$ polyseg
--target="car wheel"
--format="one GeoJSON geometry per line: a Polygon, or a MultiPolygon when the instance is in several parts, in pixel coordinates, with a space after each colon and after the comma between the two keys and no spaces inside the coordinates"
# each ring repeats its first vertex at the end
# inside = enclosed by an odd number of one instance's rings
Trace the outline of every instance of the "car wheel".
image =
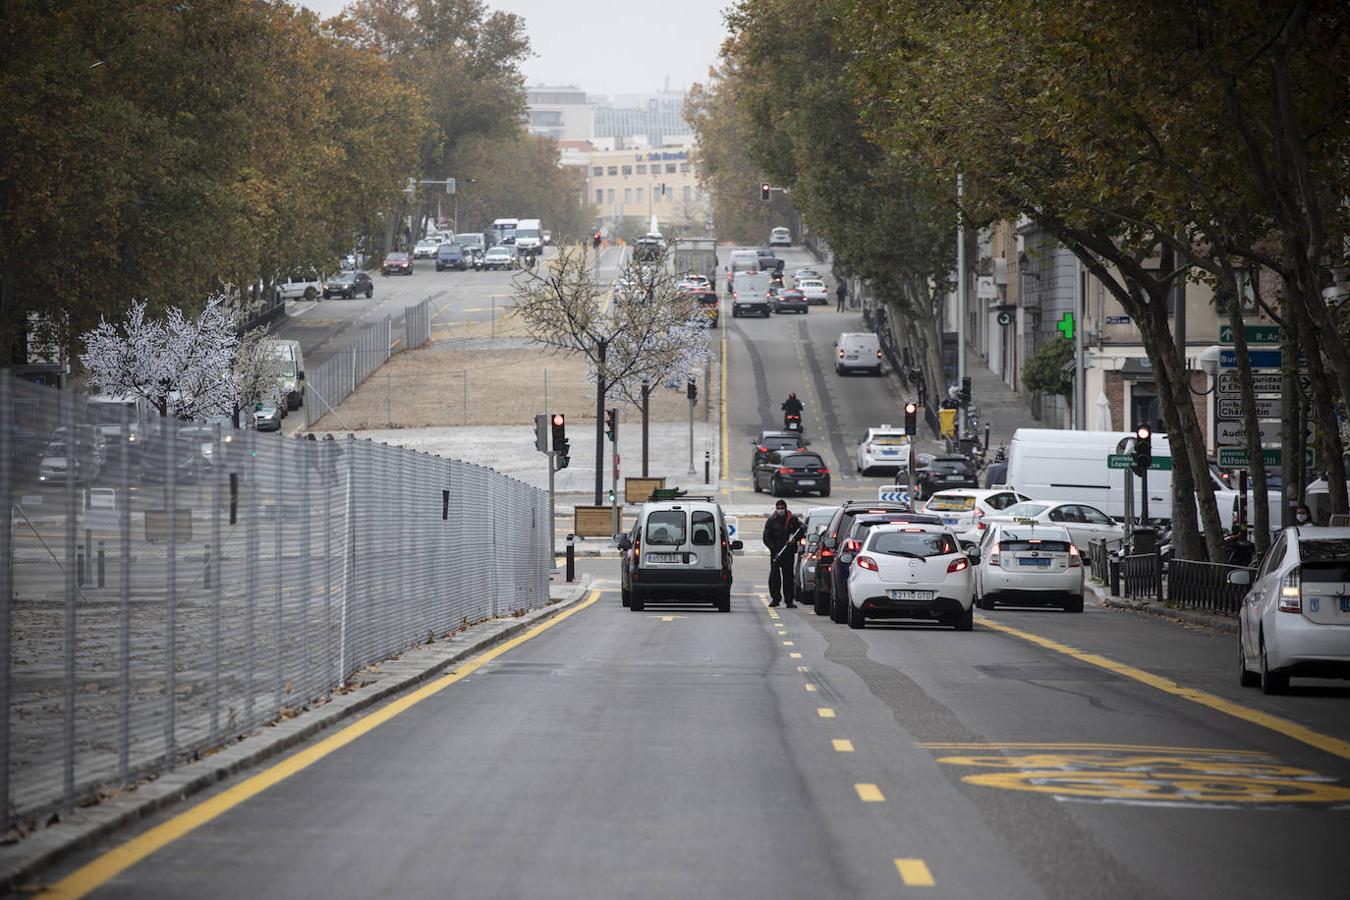
{"type": "Polygon", "coordinates": [[[977,597],[976,604],[981,610],[988,611],[994,610],[996,605],[996,601],[992,595],[982,594],[977,597]]]}
{"type": "Polygon", "coordinates": [[[631,594],[629,588],[621,588],[621,602],[623,607],[629,607],[631,604],[631,594]]]}
{"type": "Polygon", "coordinates": [[[776,477],[770,480],[770,492],[772,496],[777,497],[782,496],[782,487],[780,481],[776,477]]]}
{"type": "Polygon", "coordinates": [[[716,599],[716,607],[719,612],[729,613],[731,608],[731,603],[730,588],[720,590],[716,599]]]}
{"type": "Polygon", "coordinates": [[[367,288],[365,296],[369,300],[373,295],[373,285],[367,288]]]}
{"type": "Polygon", "coordinates": [[[829,497],[831,492],[830,493],[830,489],[826,488],[820,492],[820,496],[823,498],[829,497]]]}
{"type": "Polygon", "coordinates": [[[955,619],[954,626],[956,631],[973,631],[973,606],[967,609],[955,619]]]}
{"type": "Polygon", "coordinates": [[[307,288],[304,293],[304,299],[312,301],[318,296],[318,292],[313,288],[307,288]]]}
{"type": "Polygon", "coordinates": [[[816,615],[823,616],[830,612],[829,603],[829,599],[820,588],[819,574],[813,597],[813,609],[816,615]]]}
{"type": "Polygon", "coordinates": [[[1079,613],[1083,612],[1084,606],[1083,596],[1079,594],[1065,601],[1062,608],[1065,612],[1079,613]]]}
{"type": "Polygon", "coordinates": [[[331,295],[329,291],[324,291],[322,294],[322,299],[327,300],[331,298],[331,295]]]}
{"type": "Polygon", "coordinates": [[[752,483],[753,489],[755,493],[763,493],[761,488],[757,476],[752,473],[752,483]]]}
{"type": "Polygon", "coordinates": [[[1250,671],[1245,655],[1245,649],[1240,625],[1239,627],[1238,652],[1239,685],[1243,687],[1255,687],[1260,684],[1261,679],[1258,673],[1250,671]]]}
{"type": "Polygon", "coordinates": [[[643,611],[645,603],[645,599],[640,591],[636,589],[631,589],[629,597],[629,608],[633,611],[643,611]]]}
{"type": "Polygon", "coordinates": [[[850,603],[847,610],[847,621],[850,628],[855,630],[864,628],[866,623],[865,617],[861,609],[850,603]]]}
{"type": "Polygon", "coordinates": [[[843,624],[847,622],[848,618],[848,612],[850,605],[846,599],[837,598],[832,595],[831,600],[830,618],[832,622],[839,624],[843,624]]]}
{"type": "Polygon", "coordinates": [[[1269,668],[1269,662],[1263,635],[1260,644],[1260,675],[1262,692],[1268,695],[1283,694],[1289,686],[1289,679],[1286,674],[1273,671],[1269,668]]]}

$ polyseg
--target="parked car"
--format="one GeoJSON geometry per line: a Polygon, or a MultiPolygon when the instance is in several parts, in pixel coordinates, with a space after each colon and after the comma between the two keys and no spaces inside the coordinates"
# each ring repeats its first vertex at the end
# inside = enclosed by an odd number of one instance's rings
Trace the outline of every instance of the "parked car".
{"type": "Polygon", "coordinates": [[[796,288],[802,292],[809,304],[828,304],[829,300],[827,288],[823,280],[815,278],[796,279],[796,288]]]}
{"type": "Polygon", "coordinates": [[[1260,686],[1268,695],[1286,691],[1291,677],[1350,678],[1350,527],[1324,528],[1303,526],[1284,529],[1271,547],[1256,570],[1234,570],[1226,576],[1231,584],[1250,588],[1243,599],[1239,613],[1238,672],[1241,686],[1260,686]]]}
{"type": "Polygon", "coordinates": [[[414,259],[434,259],[442,241],[439,237],[427,237],[417,242],[412,253],[414,259]]]}
{"type": "Polygon", "coordinates": [[[979,550],[962,551],[954,535],[943,526],[907,524],[880,525],[872,529],[860,551],[840,553],[839,564],[850,566],[847,617],[850,628],[862,629],[868,619],[885,618],[925,619],[952,626],[960,632],[973,629],[974,576],[972,563],[979,560],[979,550]]]}
{"type": "Polygon", "coordinates": [[[255,404],[254,415],[254,426],[259,432],[274,431],[280,431],[284,413],[276,403],[271,400],[255,404]]]}
{"type": "MultiPolygon", "coordinates": [[[[1124,537],[1124,527],[1094,507],[1084,504],[1067,503],[1058,501],[1039,501],[1029,500],[1012,504],[996,514],[983,516],[982,522],[988,526],[1003,522],[1013,522],[1025,524],[1056,525],[1064,527],[1086,561],[1091,562],[1089,547],[1093,541],[1119,540],[1124,537]]],[[[959,536],[964,540],[978,540],[984,536],[968,532],[959,536]]]]}
{"type": "Polygon", "coordinates": [[[820,506],[809,509],[802,518],[803,530],[799,538],[794,567],[794,596],[803,598],[815,590],[816,567],[820,552],[820,535],[829,522],[838,507],[832,506],[820,506]]]}
{"type": "Polygon", "coordinates": [[[1010,506],[1030,499],[1017,492],[1007,489],[954,488],[941,490],[929,496],[921,509],[925,512],[939,516],[944,524],[949,527],[965,541],[978,542],[987,528],[986,519],[999,515],[1010,506]]]}
{"type": "Polygon", "coordinates": [[[772,229],[770,235],[769,246],[791,246],[791,233],[788,228],[779,226],[772,229]]]}
{"type": "Polygon", "coordinates": [[[989,528],[979,546],[979,561],[976,567],[976,586],[979,609],[992,610],[1000,602],[1022,605],[1057,605],[1068,612],[1083,612],[1084,567],[1079,550],[1066,529],[1061,526],[1044,524],[998,523],[989,528]]]}
{"type": "Polygon", "coordinates": [[[518,255],[512,247],[498,245],[487,250],[484,257],[483,268],[491,270],[495,269],[508,270],[518,268],[519,264],[518,255]]]}
{"type": "Polygon", "coordinates": [[[978,474],[973,463],[962,455],[941,455],[935,457],[925,466],[918,469],[916,473],[916,490],[920,499],[931,497],[935,492],[955,488],[979,488],[978,474]]]}
{"type": "Polygon", "coordinates": [[[711,601],[720,612],[730,612],[733,551],[743,548],[741,540],[730,540],[721,506],[714,499],[686,497],[677,500],[648,502],[642,505],[630,533],[615,536],[621,555],[621,596],[623,605],[640,612],[650,600],[688,599],[711,601]]]}
{"type": "Polygon", "coordinates": [[[764,460],[755,467],[752,477],[755,492],[769,491],[773,496],[818,492],[823,498],[830,495],[830,472],[821,456],[815,453],[790,450],[770,452],[764,460]]]}
{"type": "MultiPolygon", "coordinates": [[[[858,553],[871,529],[880,525],[897,523],[941,526],[941,521],[937,517],[921,513],[901,512],[860,515],[852,518],[836,548],[836,553],[858,553]]],[[[848,566],[835,564],[828,575],[830,579],[830,616],[832,621],[841,624],[847,622],[849,601],[848,582],[850,571],[848,566]]]]}
{"type": "Polygon", "coordinates": [[[338,296],[348,299],[353,299],[360,293],[369,299],[373,294],[373,280],[365,271],[345,271],[327,280],[324,286],[322,298],[329,299],[334,296],[338,296]]]}
{"type": "Polygon", "coordinates": [[[758,439],[753,439],[749,442],[755,449],[752,457],[751,468],[752,478],[756,468],[767,458],[770,453],[777,451],[785,451],[800,452],[806,450],[811,441],[803,439],[799,433],[789,431],[767,430],[762,432],[758,439]]]}
{"type": "Polygon", "coordinates": [[[791,288],[778,287],[771,292],[770,301],[771,310],[775,313],[790,313],[804,314],[808,313],[809,307],[806,298],[801,291],[791,288]]]}
{"type": "Polygon", "coordinates": [[[438,247],[435,257],[435,267],[438,272],[452,268],[462,271],[467,270],[469,263],[465,249],[456,243],[443,243],[438,247]]]}
{"type": "Polygon", "coordinates": [[[860,515],[910,511],[906,504],[890,501],[871,502],[867,501],[847,501],[838,508],[821,535],[821,552],[817,567],[816,588],[813,597],[813,607],[816,615],[825,615],[830,611],[831,583],[829,574],[835,561],[839,545],[853,517],[860,515]]]}
{"type": "Polygon", "coordinates": [[[317,299],[322,289],[321,279],[317,273],[311,272],[293,273],[284,276],[277,282],[277,290],[281,297],[286,300],[302,298],[308,300],[317,299]]]}
{"type": "Polygon", "coordinates": [[[411,275],[413,271],[413,261],[409,254],[401,252],[391,252],[385,257],[382,267],[382,273],[386,276],[397,274],[411,275]]]}

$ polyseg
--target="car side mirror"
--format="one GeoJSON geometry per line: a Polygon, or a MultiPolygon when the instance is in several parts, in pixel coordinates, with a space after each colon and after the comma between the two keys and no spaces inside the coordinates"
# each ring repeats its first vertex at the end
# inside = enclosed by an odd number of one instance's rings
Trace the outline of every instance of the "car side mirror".
{"type": "Polygon", "coordinates": [[[845,552],[840,554],[838,558],[841,565],[851,565],[855,558],[855,554],[851,552],[845,552]]]}
{"type": "Polygon", "coordinates": [[[743,541],[738,539],[731,541],[730,546],[731,550],[735,551],[738,550],[742,550],[744,547],[743,541]]]}
{"type": "Polygon", "coordinates": [[[812,442],[809,440],[806,440],[802,441],[803,446],[810,446],[812,442]]]}
{"type": "Polygon", "coordinates": [[[836,548],[838,542],[834,536],[825,538],[822,542],[822,546],[832,550],[836,548]]]}
{"type": "Polygon", "coordinates": [[[630,537],[627,534],[615,535],[615,542],[619,550],[628,551],[632,546],[630,537]]]}
{"type": "Polygon", "coordinates": [[[305,372],[301,369],[297,374],[297,381],[305,381],[305,372]]]}
{"type": "Polygon", "coordinates": [[[1251,583],[1251,570],[1243,569],[1228,572],[1227,578],[1227,582],[1232,585],[1239,586],[1249,586],[1251,583]]]}
{"type": "Polygon", "coordinates": [[[979,563],[982,555],[980,550],[978,547],[972,546],[966,552],[968,559],[973,563],[979,563]]]}

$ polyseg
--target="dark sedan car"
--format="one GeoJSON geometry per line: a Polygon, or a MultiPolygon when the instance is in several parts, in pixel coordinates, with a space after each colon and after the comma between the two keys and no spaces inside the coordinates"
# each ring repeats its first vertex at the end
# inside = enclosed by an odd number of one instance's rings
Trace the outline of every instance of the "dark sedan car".
{"type": "Polygon", "coordinates": [[[806,314],[809,310],[809,304],[803,292],[794,288],[776,288],[772,294],[770,302],[771,308],[774,313],[791,313],[806,314]]]}
{"type": "Polygon", "coordinates": [[[463,271],[468,268],[469,262],[466,250],[458,244],[452,243],[442,243],[438,249],[435,258],[435,267],[438,272],[451,268],[463,271]]]}
{"type": "MultiPolygon", "coordinates": [[[[943,525],[939,516],[920,513],[890,512],[855,516],[845,530],[845,535],[832,549],[839,555],[850,553],[856,555],[861,548],[870,530],[877,525],[890,524],[943,525]]],[[[849,603],[848,581],[851,562],[842,559],[830,569],[830,616],[832,621],[842,624],[846,622],[849,603]]]]}
{"type": "Polygon", "coordinates": [[[358,294],[370,298],[373,294],[373,281],[365,271],[345,271],[325,282],[322,295],[325,300],[335,296],[353,300],[358,294]]]}
{"type": "Polygon", "coordinates": [[[767,490],[774,496],[783,496],[787,494],[818,493],[824,498],[830,495],[830,471],[819,454],[792,450],[771,452],[755,469],[753,476],[753,485],[756,492],[767,490]]]}
{"type": "Polygon", "coordinates": [[[979,488],[978,475],[972,462],[964,456],[938,456],[917,471],[916,488],[920,499],[927,499],[936,491],[954,488],[979,488]]]}
{"type": "Polygon", "coordinates": [[[756,467],[767,458],[770,453],[776,451],[804,451],[810,442],[803,439],[799,433],[788,431],[764,431],[757,440],[749,441],[755,448],[752,459],[751,470],[752,477],[756,467]]]}
{"type": "Polygon", "coordinates": [[[411,275],[413,271],[413,262],[410,254],[401,252],[392,252],[385,257],[382,268],[382,273],[386,276],[394,274],[402,274],[411,275]]]}
{"type": "Polygon", "coordinates": [[[816,615],[826,615],[830,610],[831,582],[830,575],[838,550],[838,544],[844,537],[854,518],[861,515],[872,515],[896,512],[907,513],[911,511],[906,504],[890,501],[847,501],[836,510],[829,523],[820,534],[820,555],[817,563],[815,591],[813,597],[813,607],[816,615]]]}

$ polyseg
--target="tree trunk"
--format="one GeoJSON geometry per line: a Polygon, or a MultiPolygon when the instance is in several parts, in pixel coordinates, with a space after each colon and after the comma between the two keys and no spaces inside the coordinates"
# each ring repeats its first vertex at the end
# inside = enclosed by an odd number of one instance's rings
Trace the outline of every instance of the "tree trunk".
{"type": "Polygon", "coordinates": [[[1267,479],[1261,443],[1249,354],[1241,311],[1241,299],[1237,295],[1234,276],[1227,271],[1228,278],[1219,280],[1218,303],[1227,302],[1229,323],[1232,330],[1237,361],[1247,451],[1252,480],[1254,511],[1254,539],[1256,556],[1261,557],[1269,545],[1270,525],[1267,479]]]}
{"type": "MultiPolygon", "coordinates": [[[[1346,472],[1341,438],[1332,395],[1322,359],[1322,331],[1316,328],[1306,312],[1306,304],[1296,304],[1299,314],[1300,346],[1308,361],[1312,398],[1312,407],[1316,415],[1319,444],[1327,477],[1331,514],[1343,514],[1347,512],[1346,472]]],[[[1301,458],[1296,462],[1300,469],[1307,468],[1301,458]]],[[[1296,361],[1289,361],[1289,365],[1296,365],[1296,361]]]]}

